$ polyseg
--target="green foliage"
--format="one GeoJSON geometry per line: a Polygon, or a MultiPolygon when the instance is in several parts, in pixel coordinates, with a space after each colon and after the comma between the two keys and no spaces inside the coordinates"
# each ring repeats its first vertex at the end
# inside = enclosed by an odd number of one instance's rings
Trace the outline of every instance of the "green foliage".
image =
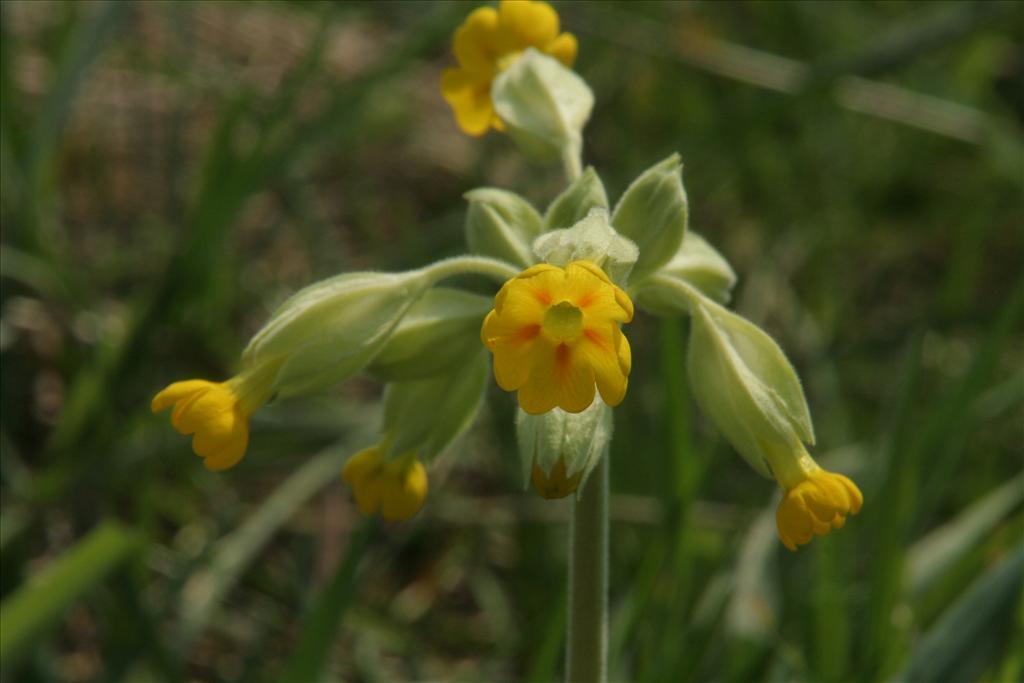
{"type": "MultiPolygon", "coordinates": [[[[612,451],[611,680],[1011,681],[1022,674],[1020,423],[1024,420],[1020,83],[1021,6],[894,3],[732,3],[561,3],[562,25],[580,38],[578,70],[598,97],[585,139],[588,173],[559,201],[560,169],[525,165],[501,134],[471,141],[458,133],[436,87],[451,31],[468,11],[462,3],[4,3],[0,28],[0,220],[0,361],[0,662],[5,680],[550,680],[560,678],[564,648],[566,507],[522,492],[509,397],[492,388],[483,419],[432,466],[428,505],[404,525],[364,525],[337,478],[341,465],[381,424],[377,383],[360,379],[324,397],[279,401],[257,415],[246,461],[226,474],[211,475],[147,403],[169,381],[194,376],[223,379],[234,371],[242,340],[265,323],[276,304],[314,280],[343,272],[410,269],[462,250],[466,190],[487,185],[516,186],[553,229],[616,197],[654,160],[677,150],[685,163],[689,223],[733,264],[736,312],[770,331],[803,377],[823,465],[850,474],[866,493],[864,510],[837,533],[790,554],[774,537],[772,492],[695,413],[685,361],[689,321],[638,319],[627,328],[636,364],[627,400],[616,410],[612,451]]],[[[646,258],[669,265],[678,245],[670,235],[646,258]]],[[[718,268],[708,287],[724,295],[733,282],[718,268]]]]}

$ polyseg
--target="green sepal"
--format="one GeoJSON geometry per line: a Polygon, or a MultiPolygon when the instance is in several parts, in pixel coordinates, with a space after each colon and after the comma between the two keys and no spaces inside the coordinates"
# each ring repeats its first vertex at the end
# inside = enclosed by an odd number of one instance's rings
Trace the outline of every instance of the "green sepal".
{"type": "Polygon", "coordinates": [[[410,308],[384,346],[368,367],[368,371],[379,379],[390,382],[420,379],[447,371],[460,364],[480,348],[479,331],[484,318],[493,305],[493,297],[486,297],[447,287],[435,287],[427,292],[410,308]]]}
{"type": "Polygon", "coordinates": [[[637,284],[669,261],[678,250],[686,232],[688,211],[686,194],[682,182],[682,165],[678,154],[674,154],[640,175],[627,189],[616,206],[611,219],[612,224],[618,232],[635,242],[639,249],[639,257],[631,275],[631,282],[637,284]]]}
{"type": "Polygon", "coordinates": [[[490,369],[488,357],[482,345],[478,345],[478,350],[456,369],[424,379],[389,384],[384,395],[384,431],[389,449],[388,457],[397,457],[414,451],[427,463],[456,439],[475,419],[481,404],[490,369]]]}
{"type": "Polygon", "coordinates": [[[591,210],[595,208],[607,209],[609,205],[605,189],[597,173],[593,168],[588,166],[579,177],[566,188],[549,206],[544,217],[544,230],[551,230],[570,227],[586,217],[591,210]]]}
{"type": "Polygon", "coordinates": [[[576,492],[582,491],[587,479],[611,441],[613,429],[612,410],[597,396],[594,402],[582,413],[569,413],[558,408],[539,415],[531,415],[519,408],[517,414],[516,427],[520,458],[524,479],[524,488],[529,485],[533,465],[538,467],[548,475],[559,460],[565,460],[566,478],[570,478],[580,471],[584,472],[576,492]]]}
{"type": "Polygon", "coordinates": [[[756,471],[767,477],[786,466],[786,462],[804,452],[801,442],[814,443],[813,427],[805,397],[798,377],[778,345],[757,326],[705,297],[696,295],[691,310],[692,319],[687,361],[692,390],[702,410],[712,419],[716,426],[756,471]]]}
{"type": "Polygon", "coordinates": [[[264,326],[251,340],[242,355],[243,367],[253,367],[264,362],[281,362],[273,387],[273,392],[284,397],[313,392],[342,381],[364,368],[383,347],[404,315],[430,285],[429,279],[421,270],[404,273],[363,272],[343,274],[306,287],[283,303],[264,326]]]}
{"type": "Polygon", "coordinates": [[[679,249],[673,258],[655,273],[658,277],[650,277],[643,280],[635,293],[636,303],[650,312],[659,315],[680,315],[689,313],[690,298],[680,294],[678,287],[666,286],[659,282],[660,278],[666,277],[695,287],[708,297],[720,303],[728,303],[736,280],[736,275],[724,257],[702,237],[693,231],[688,230],[679,249]]]}
{"type": "Polygon", "coordinates": [[[542,217],[530,203],[515,193],[495,188],[480,188],[464,194],[469,203],[466,221],[466,235],[469,248],[474,253],[503,260],[526,268],[534,263],[531,248],[532,241],[543,232],[542,217]]]}
{"type": "Polygon", "coordinates": [[[491,90],[491,97],[497,114],[506,127],[506,131],[527,157],[540,161],[552,161],[568,156],[579,158],[582,141],[582,131],[590,115],[594,100],[591,90],[582,78],[553,58],[531,47],[526,49],[522,56],[495,78],[491,90]]]}
{"type": "Polygon", "coordinates": [[[602,268],[615,283],[623,287],[638,256],[637,247],[633,242],[619,234],[610,226],[607,209],[593,208],[587,216],[571,227],[553,230],[538,237],[533,244],[533,250],[539,259],[560,267],[577,260],[587,260],[602,268]]]}

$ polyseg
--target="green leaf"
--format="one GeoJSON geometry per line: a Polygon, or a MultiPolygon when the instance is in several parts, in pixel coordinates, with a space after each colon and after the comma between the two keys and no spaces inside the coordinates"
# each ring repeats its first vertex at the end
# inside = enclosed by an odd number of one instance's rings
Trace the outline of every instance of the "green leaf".
{"type": "Polygon", "coordinates": [[[579,177],[562,192],[549,206],[544,217],[544,230],[551,230],[570,227],[587,216],[590,210],[594,208],[608,208],[609,204],[603,184],[593,167],[588,166],[579,177]]]}
{"type": "Polygon", "coordinates": [[[276,679],[282,681],[324,681],[324,672],[330,660],[331,648],[343,619],[357,588],[356,571],[380,520],[375,517],[366,521],[352,539],[344,560],[339,566],[331,582],[311,603],[313,607],[298,645],[286,664],[284,672],[276,679]]]}
{"type": "Polygon", "coordinates": [[[9,667],[14,660],[23,656],[35,645],[46,630],[57,622],[68,608],[131,556],[139,547],[139,540],[133,531],[112,520],[102,523],[74,546],[60,556],[4,600],[0,607],[0,666],[9,667]]]}
{"type": "Polygon", "coordinates": [[[957,666],[959,660],[970,653],[971,648],[978,638],[997,636],[1003,628],[998,621],[1002,613],[1015,607],[1020,589],[1020,579],[1024,566],[1024,548],[1018,548],[974,582],[966,592],[953,604],[924,636],[912,654],[902,674],[895,676],[894,680],[915,683],[939,682],[948,680],[947,673],[957,666]]]}
{"type": "Polygon", "coordinates": [[[637,244],[641,253],[631,275],[631,282],[638,283],[670,260],[677,253],[686,232],[688,216],[687,199],[682,180],[682,164],[678,154],[674,154],[640,175],[627,189],[616,206],[612,218],[612,224],[619,232],[637,244]]]}
{"type": "Polygon", "coordinates": [[[918,541],[909,549],[905,566],[905,584],[911,595],[918,595],[926,590],[974,546],[988,537],[991,531],[1024,500],[1024,475],[1020,475],[992,491],[963,511],[956,518],[934,530],[918,541]]]}

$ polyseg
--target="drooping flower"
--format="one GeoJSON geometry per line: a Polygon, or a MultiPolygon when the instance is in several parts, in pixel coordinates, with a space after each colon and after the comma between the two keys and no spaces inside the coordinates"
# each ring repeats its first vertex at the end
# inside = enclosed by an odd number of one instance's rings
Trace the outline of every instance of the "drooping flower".
{"type": "Polygon", "coordinates": [[[796,550],[797,545],[809,544],[815,534],[824,536],[833,528],[843,528],[848,515],[858,513],[863,503],[863,497],[859,489],[849,478],[820,468],[807,455],[806,460],[801,458],[802,478],[788,474],[786,483],[780,482],[785,487],[785,494],[776,511],[777,532],[784,545],[791,550],[796,550]]]}
{"type": "Polygon", "coordinates": [[[425,502],[428,491],[428,480],[425,468],[414,453],[409,453],[390,461],[386,460],[381,446],[374,446],[356,453],[346,463],[342,472],[342,480],[351,486],[358,506],[364,515],[372,515],[379,511],[384,518],[392,521],[409,519],[419,511],[425,502]]]}
{"type": "Polygon", "coordinates": [[[172,383],[153,397],[150,410],[157,412],[173,407],[171,421],[174,428],[183,435],[193,435],[192,450],[204,459],[205,468],[216,471],[227,469],[238,463],[244,455],[248,444],[250,416],[271,397],[273,378],[280,363],[272,363],[254,368],[227,381],[219,383],[196,379],[172,383]]]}
{"type": "Polygon", "coordinates": [[[453,110],[459,127],[468,135],[481,136],[491,128],[503,130],[504,126],[495,113],[490,88],[496,75],[505,69],[528,48],[532,47],[553,57],[569,68],[574,63],[578,49],[577,39],[571,33],[560,33],[559,16],[548,3],[529,0],[502,0],[497,10],[491,7],[481,7],[473,11],[455,33],[452,48],[460,67],[444,70],[441,82],[442,94],[453,110]]]}
{"type": "Polygon", "coordinates": [[[535,265],[504,284],[495,298],[495,308],[487,316],[481,330],[481,339],[494,356],[493,367],[496,381],[505,391],[518,391],[518,402],[526,413],[538,415],[557,407],[578,414],[593,403],[596,387],[606,405],[617,406],[626,393],[631,363],[630,347],[619,326],[633,319],[633,305],[626,293],[614,284],[602,270],[589,261],[574,261],[563,268],[546,264],[535,265]]]}

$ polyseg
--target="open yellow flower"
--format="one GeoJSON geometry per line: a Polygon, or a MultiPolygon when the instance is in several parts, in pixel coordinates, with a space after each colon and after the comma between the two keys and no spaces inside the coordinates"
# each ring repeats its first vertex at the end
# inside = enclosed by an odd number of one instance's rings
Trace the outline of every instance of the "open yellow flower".
{"type": "Polygon", "coordinates": [[[606,405],[617,406],[626,393],[631,363],[630,347],[619,326],[633,318],[633,304],[623,290],[616,286],[600,268],[588,261],[575,261],[562,268],[546,264],[535,265],[504,284],[495,299],[495,308],[486,317],[481,330],[481,339],[493,354],[495,380],[505,391],[518,391],[519,405],[529,414],[542,414],[556,407],[578,414],[592,404],[595,396],[595,385],[606,405]]]}
{"type": "Polygon", "coordinates": [[[840,528],[844,526],[847,516],[859,512],[863,503],[863,497],[859,489],[848,477],[821,469],[808,457],[801,458],[803,477],[795,481],[791,478],[784,484],[785,494],[776,511],[777,532],[784,545],[791,550],[812,540],[814,534],[825,535],[833,528],[840,528]]]}
{"type": "Polygon", "coordinates": [[[278,365],[262,366],[221,383],[195,379],[172,383],[153,397],[150,410],[158,412],[174,406],[170,419],[174,428],[183,435],[193,435],[192,450],[204,459],[204,465],[211,470],[224,470],[237,464],[244,455],[248,444],[250,415],[269,399],[272,392],[270,386],[278,365]]]}
{"type": "Polygon", "coordinates": [[[342,480],[351,486],[358,506],[364,515],[371,515],[379,511],[384,518],[392,521],[409,519],[419,511],[425,502],[428,491],[428,480],[425,468],[413,452],[387,462],[380,446],[374,446],[356,453],[346,463],[342,472],[342,480]]]}
{"type": "Polygon", "coordinates": [[[459,127],[468,135],[481,136],[491,128],[503,131],[503,124],[496,115],[491,97],[491,85],[496,75],[506,68],[530,46],[553,57],[569,68],[574,63],[578,49],[577,39],[571,33],[560,33],[559,16],[548,3],[529,0],[503,0],[496,11],[493,7],[481,7],[473,11],[455,33],[452,47],[460,67],[444,70],[441,82],[443,96],[453,109],[459,127]]]}

